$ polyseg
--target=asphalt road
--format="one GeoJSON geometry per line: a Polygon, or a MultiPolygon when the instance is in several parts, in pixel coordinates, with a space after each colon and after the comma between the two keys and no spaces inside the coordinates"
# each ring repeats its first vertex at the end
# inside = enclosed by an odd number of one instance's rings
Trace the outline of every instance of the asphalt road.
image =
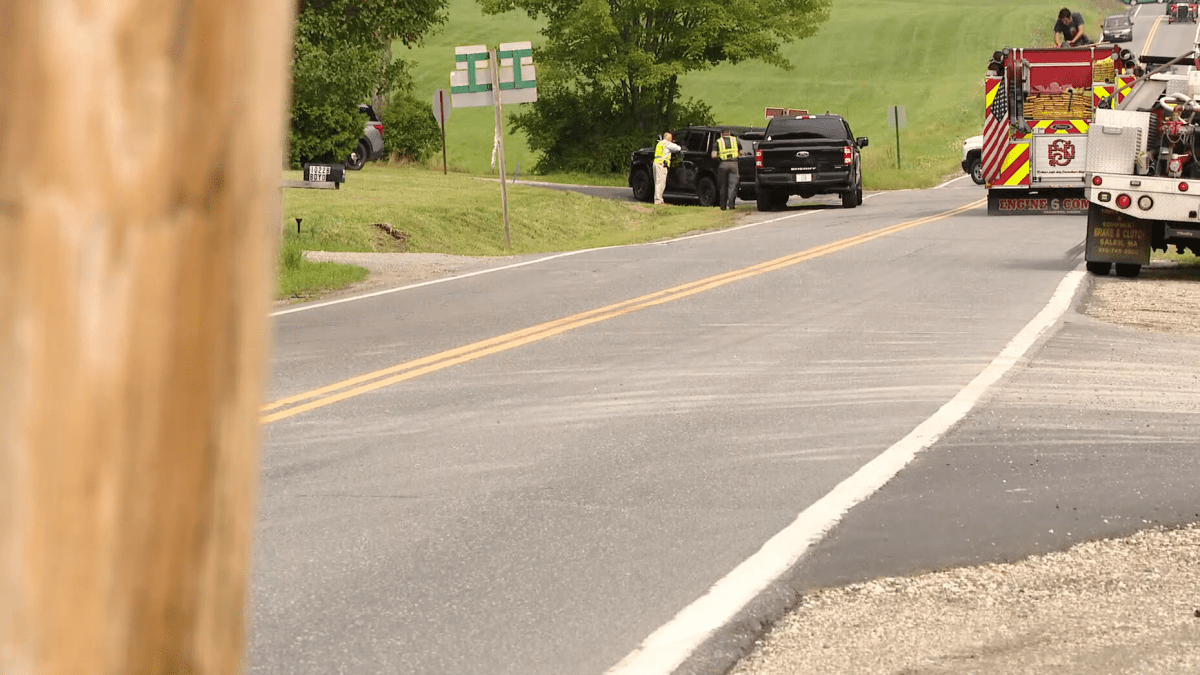
{"type": "MultiPolygon", "coordinates": [[[[747,211],[742,228],[657,244],[585,251],[411,290],[279,316],[266,425],[248,666],[252,673],[472,673],[538,675],[669,672],[660,665],[617,667],[654,651],[654,639],[718,584],[758,588],[739,613],[707,613],[720,625],[687,650],[681,672],[720,673],[796,595],[810,588],[969,563],[1010,560],[1088,539],[1196,520],[1195,377],[1181,374],[1198,344],[1165,341],[1086,319],[1076,311],[1088,288],[1078,280],[1083,234],[1079,218],[986,217],[981,189],[962,179],[940,189],[873,194],[861,208],[843,211],[824,198],[768,215],[747,211]],[[796,562],[772,577],[728,580],[801,517],[962,395],[1063,291],[1070,303],[956,422],[885,485],[845,513],[796,562]]],[[[1158,22],[1159,6],[1142,6],[1135,23],[1151,54],[1177,55],[1190,47],[1196,28],[1158,22]]],[[[628,189],[601,188],[599,196],[628,199],[628,189]]]]}
{"type": "MultiPolygon", "coordinates": [[[[754,226],[659,244],[589,251],[484,275],[277,317],[272,402],[369,373],[364,390],[340,398],[320,393],[273,410],[265,431],[249,666],[253,673],[605,673],[836,486],[931,416],[973,380],[1045,305],[1080,258],[1082,231],[1076,219],[986,218],[981,189],[960,180],[944,189],[878,194],[854,211],[813,205],[746,217],[754,226]]],[[[838,534],[690,657],[694,672],[719,672],[759,620],[778,610],[778,601],[809,584],[1053,548],[1064,543],[1027,518],[1014,519],[1004,547],[964,533],[995,520],[994,505],[971,495],[990,492],[997,468],[981,458],[946,469],[939,462],[902,476],[915,486],[877,519],[875,499],[852,511],[848,524],[868,529],[901,520],[912,534],[881,558],[873,538],[838,534]]],[[[1174,505],[1195,492],[1176,464],[1145,467],[1147,486],[1162,478],[1163,499],[1174,505]]],[[[1041,413],[1052,419],[1086,402],[1065,397],[1041,413]]],[[[1149,409],[1136,414],[1154,427],[1166,421],[1149,409]]],[[[1112,486],[1095,482],[1090,499],[1103,500],[1112,486]]],[[[1126,513],[1123,525],[1145,514],[1139,501],[1126,513]]],[[[1074,527],[1072,539],[1112,529],[1074,527]]],[[[1095,430],[1081,423],[1076,431],[1097,443],[1095,430]]]]}

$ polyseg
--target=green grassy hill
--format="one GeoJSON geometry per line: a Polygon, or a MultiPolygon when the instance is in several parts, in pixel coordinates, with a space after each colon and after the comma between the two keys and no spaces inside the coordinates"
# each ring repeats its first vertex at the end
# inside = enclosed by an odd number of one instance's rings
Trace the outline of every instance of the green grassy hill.
{"type": "MultiPolygon", "coordinates": [[[[708,102],[720,123],[762,125],[765,106],[781,106],[840,113],[848,119],[856,135],[869,137],[872,143],[864,151],[864,177],[869,190],[931,185],[958,171],[961,138],[979,133],[982,116],[982,80],[989,54],[1002,47],[1051,43],[1050,31],[1058,6],[1035,0],[991,0],[975,2],[956,0],[834,0],[830,19],[813,38],[784,46],[783,54],[796,66],[791,72],[753,61],[690,74],[683,79],[683,95],[708,102]],[[906,106],[907,127],[900,132],[901,170],[896,169],[896,135],[887,125],[886,110],[889,105],[906,106]]],[[[412,61],[417,97],[428,100],[438,87],[448,90],[455,46],[529,40],[537,46],[542,40],[536,23],[520,12],[487,18],[473,0],[449,0],[449,22],[418,49],[397,48],[397,56],[412,61]]],[[[493,132],[493,111],[489,108],[453,109],[446,131],[450,167],[477,173],[489,172],[493,132]]],[[[1116,0],[1091,0],[1070,6],[1083,14],[1093,38],[1103,17],[1123,10],[1116,0]]],[[[519,164],[524,175],[535,162],[522,137],[507,132],[505,142],[508,174],[519,164]]]]}

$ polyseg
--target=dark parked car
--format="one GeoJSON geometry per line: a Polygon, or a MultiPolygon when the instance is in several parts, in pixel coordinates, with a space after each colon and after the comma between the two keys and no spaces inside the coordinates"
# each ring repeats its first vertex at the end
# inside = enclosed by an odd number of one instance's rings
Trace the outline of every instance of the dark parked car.
{"type": "Polygon", "coordinates": [[[868,138],[854,136],[847,121],[838,114],[775,116],[768,124],[756,150],[757,209],[765,211],[784,207],[792,194],[806,199],[818,194],[839,194],[844,208],[854,208],[863,203],[860,149],[867,146],[868,138]]]}
{"type": "MultiPolygon", "coordinates": [[[[697,197],[702,206],[717,206],[719,194],[716,179],[719,160],[711,157],[722,129],[729,129],[732,135],[738,137],[740,152],[738,197],[744,200],[755,199],[755,175],[754,152],[756,140],[761,139],[764,128],[740,126],[696,126],[681,128],[673,133],[675,143],[683,149],[673,156],[668,171],[664,196],[680,196],[697,197]]],[[[652,167],[654,146],[632,152],[628,181],[635,199],[648,202],[653,200],[654,190],[652,167]]]]}
{"type": "Polygon", "coordinates": [[[1133,41],[1133,24],[1130,18],[1124,14],[1107,16],[1102,23],[1102,30],[1101,41],[1113,43],[1133,41]]]}
{"type": "Polygon", "coordinates": [[[383,125],[372,106],[365,104],[359,104],[358,111],[367,115],[367,121],[364,127],[364,134],[356,148],[347,158],[345,163],[347,169],[360,170],[367,161],[372,161],[381,157],[384,149],[383,136],[383,125]]]}

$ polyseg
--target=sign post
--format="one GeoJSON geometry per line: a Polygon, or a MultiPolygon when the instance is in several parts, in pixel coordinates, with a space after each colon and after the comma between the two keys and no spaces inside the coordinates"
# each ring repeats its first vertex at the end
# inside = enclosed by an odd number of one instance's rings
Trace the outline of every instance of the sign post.
{"type": "Polygon", "coordinates": [[[498,61],[496,57],[496,52],[489,52],[489,59],[495,116],[495,139],[498,146],[498,162],[502,202],[502,214],[506,249],[511,250],[510,232],[507,205],[505,159],[503,141],[501,94],[498,70],[498,61]]]}
{"type": "Polygon", "coordinates": [[[889,128],[896,128],[897,164],[897,168],[901,168],[900,149],[900,141],[899,130],[906,126],[905,106],[889,106],[888,111],[888,120],[889,128]]]}
{"type": "Polygon", "coordinates": [[[446,92],[442,89],[437,89],[434,94],[432,101],[433,113],[439,124],[441,131],[441,136],[443,160],[443,172],[445,176],[447,172],[445,132],[445,126],[450,113],[450,103],[446,96],[446,92]]]}
{"type": "Polygon", "coordinates": [[[451,102],[456,107],[493,105],[495,110],[495,138],[494,151],[498,151],[505,244],[511,250],[508,216],[502,126],[502,98],[511,103],[535,102],[537,98],[536,75],[532,60],[532,47],[530,42],[502,43],[493,51],[485,45],[461,46],[455,48],[456,70],[451,72],[451,102]],[[481,81],[478,70],[488,68],[490,82],[481,81]]]}

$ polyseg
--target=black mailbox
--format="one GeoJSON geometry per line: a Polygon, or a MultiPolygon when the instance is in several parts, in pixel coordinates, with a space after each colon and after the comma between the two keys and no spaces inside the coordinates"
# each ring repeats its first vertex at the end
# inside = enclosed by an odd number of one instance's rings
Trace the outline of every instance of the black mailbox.
{"type": "Polygon", "coordinates": [[[303,180],[307,182],[331,182],[337,184],[344,182],[345,178],[345,167],[341,164],[314,164],[303,164],[303,180]]]}

